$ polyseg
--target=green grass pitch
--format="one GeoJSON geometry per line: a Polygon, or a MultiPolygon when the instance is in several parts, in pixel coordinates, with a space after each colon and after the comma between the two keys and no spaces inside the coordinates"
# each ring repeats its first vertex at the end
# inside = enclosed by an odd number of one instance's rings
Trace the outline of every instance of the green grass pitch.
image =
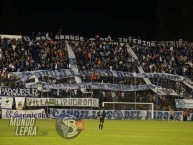
{"type": "Polygon", "coordinates": [[[103,131],[98,130],[98,120],[84,120],[85,127],[84,131],[82,131],[80,135],[74,139],[64,139],[60,137],[57,133],[55,129],[55,120],[50,119],[46,120],[37,120],[36,125],[40,127],[40,129],[48,132],[47,136],[23,137],[15,137],[14,134],[15,127],[8,127],[8,120],[0,120],[0,145],[193,145],[193,122],[171,121],[151,121],[129,120],[105,120],[104,129],[103,131]]]}

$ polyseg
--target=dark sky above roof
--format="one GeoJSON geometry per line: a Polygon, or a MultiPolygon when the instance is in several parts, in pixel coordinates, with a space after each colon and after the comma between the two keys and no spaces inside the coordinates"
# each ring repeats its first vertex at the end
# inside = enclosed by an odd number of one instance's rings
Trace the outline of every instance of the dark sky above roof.
{"type": "MultiPolygon", "coordinates": [[[[147,39],[154,39],[159,29],[166,29],[166,27],[169,31],[173,27],[169,28],[165,21],[168,22],[170,19],[167,17],[172,17],[171,21],[173,22],[177,21],[177,18],[180,12],[176,12],[178,7],[181,5],[182,0],[124,0],[102,0],[95,1],[89,0],[55,0],[51,1],[37,0],[26,1],[22,0],[0,0],[0,15],[3,21],[0,25],[0,33],[6,33],[29,34],[34,31],[40,31],[51,32],[56,33],[60,27],[63,31],[63,33],[70,34],[79,34],[85,36],[91,37],[97,34],[105,36],[109,34],[115,36],[119,37],[134,36],[139,36],[144,37],[147,39]],[[158,23],[161,21],[162,24],[158,23]],[[161,28],[163,24],[163,28],[161,28]]],[[[185,0],[190,2],[193,0],[185,0]]]]}

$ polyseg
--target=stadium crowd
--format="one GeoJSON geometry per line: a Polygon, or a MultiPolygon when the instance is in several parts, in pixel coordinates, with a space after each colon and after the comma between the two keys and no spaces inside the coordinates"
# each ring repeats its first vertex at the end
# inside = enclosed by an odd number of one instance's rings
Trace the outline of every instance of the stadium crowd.
{"type": "MultiPolygon", "coordinates": [[[[27,41],[23,39],[18,39],[0,38],[0,60],[1,82],[1,86],[8,86],[12,87],[17,86],[23,88],[26,82],[23,82],[9,72],[15,72],[39,70],[47,70],[68,69],[70,68],[69,61],[68,52],[67,52],[65,40],[57,40],[53,39],[47,40],[36,40],[34,39],[27,41]]],[[[95,40],[81,41],[69,41],[69,44],[76,56],[77,64],[79,70],[85,70],[98,69],[134,72],[139,73],[136,62],[129,53],[128,44],[119,42],[113,43],[106,41],[101,41],[99,36],[97,35],[95,40]]],[[[193,48],[189,46],[175,47],[169,47],[164,45],[153,47],[129,44],[139,59],[140,64],[145,72],[164,72],[187,77],[193,80],[193,48]]],[[[72,97],[76,96],[81,97],[87,96],[94,97],[100,97],[100,101],[134,101],[135,95],[136,95],[137,102],[152,102],[156,104],[159,109],[165,109],[169,106],[175,107],[174,98],[177,96],[157,96],[154,92],[150,91],[125,92],[117,91],[93,90],[93,92],[85,95],[79,90],[52,90],[48,95],[53,97],[72,97]]],[[[133,78],[126,78],[104,77],[94,73],[92,76],[81,77],[83,82],[99,82],[119,84],[125,84],[129,85],[134,84],[145,84],[144,79],[136,79],[136,83],[133,78]]],[[[173,89],[184,98],[193,98],[193,91],[181,83],[176,82],[164,79],[156,80],[158,79],[150,79],[152,83],[157,84],[165,88],[171,88],[173,89]]],[[[42,81],[47,81],[51,83],[75,83],[75,78],[66,78],[59,80],[44,77],[42,81]]],[[[41,98],[47,95],[47,93],[39,92],[41,98]]],[[[42,35],[40,33],[36,35],[42,35]]]]}

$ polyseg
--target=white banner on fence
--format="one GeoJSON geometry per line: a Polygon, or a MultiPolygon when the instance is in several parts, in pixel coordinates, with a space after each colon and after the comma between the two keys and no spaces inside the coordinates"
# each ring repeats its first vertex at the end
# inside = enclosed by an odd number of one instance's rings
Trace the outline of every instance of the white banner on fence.
{"type": "Polygon", "coordinates": [[[15,97],[15,102],[17,111],[18,110],[22,110],[24,108],[25,102],[25,97],[15,97]]]}
{"type": "Polygon", "coordinates": [[[193,99],[175,99],[176,107],[177,108],[193,108],[193,99]]]}
{"type": "MultiPolygon", "coordinates": [[[[106,110],[106,119],[117,119],[140,120],[147,120],[151,119],[151,111],[143,110],[106,110]]],[[[96,119],[98,118],[97,115],[98,110],[94,110],[78,109],[70,109],[72,110],[66,109],[62,109],[50,108],[50,118],[57,118],[62,115],[64,116],[73,115],[77,118],[82,119],[96,119]]],[[[169,120],[170,114],[170,112],[168,111],[156,111],[155,109],[154,114],[154,119],[157,120],[169,120]]],[[[183,112],[181,111],[174,111],[174,120],[183,120],[183,112]]]]}
{"type": "Polygon", "coordinates": [[[193,113],[189,113],[187,120],[193,121],[193,113]]]}
{"type": "Polygon", "coordinates": [[[30,110],[14,110],[6,109],[2,109],[2,119],[18,118],[33,118],[44,119],[48,118],[46,116],[46,114],[44,109],[30,110]]]}
{"type": "Polygon", "coordinates": [[[1,87],[0,90],[0,96],[14,96],[12,97],[21,96],[25,96],[23,97],[27,96],[31,97],[36,96],[38,96],[38,92],[37,89],[33,88],[15,88],[1,87]]]}
{"type": "Polygon", "coordinates": [[[26,98],[26,106],[70,106],[87,107],[99,107],[99,99],[97,98],[26,98]]]}
{"type": "Polygon", "coordinates": [[[13,97],[1,97],[1,108],[4,108],[11,109],[13,104],[13,97]]]}

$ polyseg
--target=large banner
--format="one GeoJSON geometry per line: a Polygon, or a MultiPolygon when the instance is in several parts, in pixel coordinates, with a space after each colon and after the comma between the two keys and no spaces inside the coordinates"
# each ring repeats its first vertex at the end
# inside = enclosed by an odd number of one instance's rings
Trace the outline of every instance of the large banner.
{"type": "MultiPolygon", "coordinates": [[[[151,111],[143,110],[106,110],[106,119],[119,119],[136,120],[150,120],[152,115],[151,116],[151,111]]],[[[78,109],[62,109],[50,108],[50,118],[57,118],[61,115],[67,116],[69,115],[73,115],[77,118],[84,119],[96,119],[98,118],[97,115],[98,110],[94,110],[78,109]]],[[[154,120],[169,120],[170,114],[170,112],[168,111],[156,111],[156,109],[153,113],[154,120]]],[[[181,111],[174,111],[174,120],[183,120],[183,112],[181,111]]]]}
{"type": "MultiPolygon", "coordinates": [[[[77,83],[71,84],[67,83],[53,84],[49,84],[45,82],[38,82],[36,85],[40,86],[40,84],[42,88],[47,89],[68,89],[72,90],[71,89],[75,90],[83,88],[86,89],[98,89],[107,90],[124,91],[132,91],[139,90],[137,91],[142,90],[147,90],[151,88],[156,88],[156,86],[154,85],[127,85],[115,84],[105,83],[89,82],[77,83]]],[[[35,86],[25,86],[28,87],[37,87],[35,86]]]]}
{"type": "Polygon", "coordinates": [[[178,96],[178,94],[172,89],[163,89],[158,86],[154,85],[155,84],[137,85],[127,85],[115,84],[105,83],[89,82],[77,83],[71,84],[67,83],[53,84],[49,84],[45,82],[38,82],[38,83],[30,85],[26,85],[26,87],[36,88],[36,86],[38,90],[43,91],[45,92],[50,90],[51,89],[70,89],[75,90],[84,88],[85,89],[95,89],[106,90],[123,91],[141,91],[150,89],[154,89],[156,94],[161,95],[173,95],[178,96]]]}
{"type": "Polygon", "coordinates": [[[99,107],[99,99],[97,98],[26,98],[26,106],[70,106],[87,107],[99,107]]]}
{"type": "Polygon", "coordinates": [[[46,116],[45,110],[44,109],[32,110],[14,110],[6,109],[2,109],[2,119],[18,118],[33,118],[44,119],[48,118],[46,116]]]}
{"type": "MultiPolygon", "coordinates": [[[[31,78],[37,78],[46,76],[48,77],[52,77],[57,79],[68,78],[72,77],[79,78],[78,76],[88,76],[94,74],[95,74],[102,76],[115,77],[124,78],[129,77],[144,78],[142,79],[151,78],[161,78],[170,80],[175,81],[179,81],[184,83],[188,87],[193,89],[193,83],[191,80],[191,79],[181,76],[173,74],[163,73],[135,73],[118,71],[104,70],[90,70],[82,71],[79,73],[77,69],[75,67],[71,69],[62,69],[53,71],[45,70],[41,70],[26,72],[15,72],[14,74],[18,77],[22,79],[23,81],[27,80],[31,78]]],[[[74,65],[76,64],[71,63],[74,65]]],[[[77,61],[72,61],[75,62],[77,61]]],[[[81,82],[80,80],[79,82],[81,82]]],[[[149,82],[148,84],[150,84],[149,82]]]]}
{"type": "Polygon", "coordinates": [[[176,107],[177,108],[193,108],[193,99],[175,99],[176,107]]]}
{"type": "MultiPolygon", "coordinates": [[[[102,41],[107,42],[111,44],[112,43],[116,43],[114,44],[121,43],[126,43],[135,45],[146,46],[159,46],[164,45],[170,47],[178,47],[193,46],[193,42],[190,42],[184,41],[181,39],[180,39],[177,41],[148,41],[140,39],[135,38],[130,36],[130,37],[121,38],[107,37],[101,37],[99,38],[101,42],[102,41]]],[[[60,40],[77,41],[94,41],[97,39],[93,38],[88,38],[77,35],[65,35],[61,34],[63,35],[55,35],[54,39],[56,40],[60,40]]],[[[36,36],[35,40],[49,40],[51,39],[47,34],[46,36],[42,35],[43,36],[36,36]]],[[[33,40],[32,39],[32,37],[30,36],[23,36],[23,38],[27,41],[33,40]]]]}
{"type": "MultiPolygon", "coordinates": [[[[86,76],[94,74],[97,74],[101,76],[115,77],[124,78],[132,77],[141,78],[162,78],[171,80],[176,81],[184,81],[188,82],[192,81],[188,78],[185,78],[185,77],[173,74],[163,73],[135,73],[119,71],[109,70],[90,70],[80,71],[80,74],[77,70],[71,69],[60,69],[58,70],[51,71],[47,70],[40,70],[25,72],[14,72],[15,75],[23,80],[27,80],[27,79],[43,77],[45,76],[54,78],[58,79],[67,78],[78,76],[86,76]]],[[[77,63],[71,63],[75,65],[77,63]]],[[[72,61],[75,62],[77,61],[72,61]]]]}
{"type": "Polygon", "coordinates": [[[1,87],[0,90],[0,96],[14,96],[12,97],[22,96],[26,97],[27,96],[31,97],[38,96],[38,90],[34,88],[13,88],[5,87],[1,87]]]}
{"type": "Polygon", "coordinates": [[[12,109],[13,101],[13,97],[1,97],[1,108],[12,109]]]}

